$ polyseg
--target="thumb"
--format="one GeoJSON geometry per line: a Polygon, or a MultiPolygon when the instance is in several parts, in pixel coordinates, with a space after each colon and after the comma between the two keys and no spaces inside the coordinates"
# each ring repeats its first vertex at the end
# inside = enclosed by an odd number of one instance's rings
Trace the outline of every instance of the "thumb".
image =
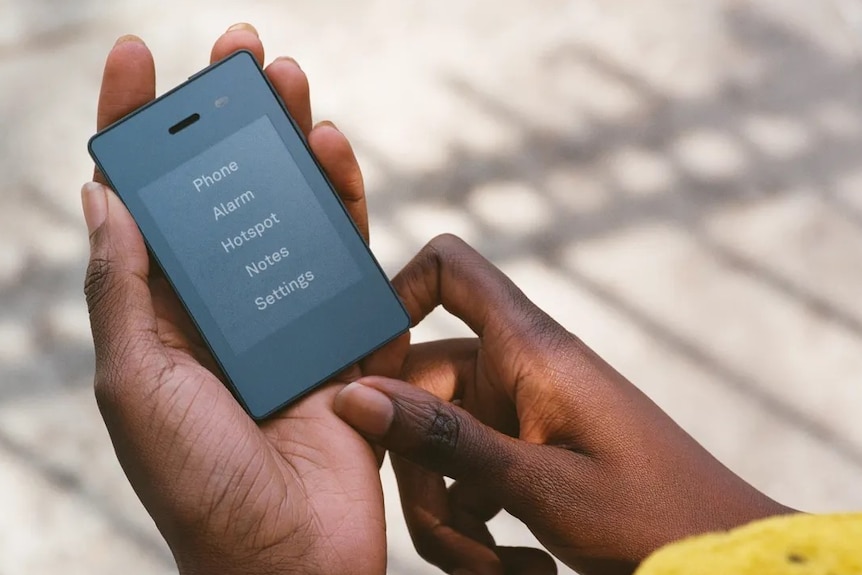
{"type": "Polygon", "coordinates": [[[114,192],[102,184],[92,182],[85,185],[82,190],[83,209],[90,237],[91,253],[84,286],[89,311],[96,352],[97,372],[97,387],[100,373],[115,372],[121,367],[116,363],[140,357],[135,352],[150,348],[158,343],[155,313],[148,284],[149,258],[146,247],[134,220],[114,192]]]}
{"type": "Polygon", "coordinates": [[[456,479],[482,483],[501,500],[517,507],[533,498],[530,492],[528,477],[542,447],[517,440],[501,433],[481,423],[466,411],[408,383],[377,377],[370,377],[351,384],[339,392],[334,401],[334,410],[340,417],[373,442],[402,457],[431,471],[456,479]]]}

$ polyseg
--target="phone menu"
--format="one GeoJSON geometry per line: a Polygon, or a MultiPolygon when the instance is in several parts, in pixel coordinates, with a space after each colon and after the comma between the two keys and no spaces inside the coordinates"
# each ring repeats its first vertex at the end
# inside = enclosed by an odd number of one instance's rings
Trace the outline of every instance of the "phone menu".
{"type": "Polygon", "coordinates": [[[360,280],[360,271],[268,117],[264,116],[214,146],[141,190],[141,198],[235,353],[240,354],[360,280]]]}

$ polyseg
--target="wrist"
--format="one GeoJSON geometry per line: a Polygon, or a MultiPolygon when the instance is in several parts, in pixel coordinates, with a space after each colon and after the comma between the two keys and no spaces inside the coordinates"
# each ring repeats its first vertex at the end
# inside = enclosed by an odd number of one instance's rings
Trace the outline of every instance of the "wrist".
{"type": "Polygon", "coordinates": [[[702,533],[710,531],[725,531],[769,517],[799,513],[798,511],[774,500],[752,487],[736,497],[717,504],[713,509],[711,520],[711,525],[708,525],[709,529],[701,529],[702,533]]]}
{"type": "Polygon", "coordinates": [[[639,524],[632,536],[641,543],[634,546],[639,552],[629,557],[635,566],[661,548],[681,540],[710,533],[722,533],[770,517],[797,513],[797,511],[775,501],[746,483],[736,476],[728,474],[723,481],[715,476],[711,482],[687,486],[692,489],[687,496],[678,496],[664,500],[671,503],[664,507],[663,520],[649,524],[639,524]]]}
{"type": "Polygon", "coordinates": [[[664,493],[664,501],[675,501],[668,516],[669,521],[666,525],[666,538],[656,548],[683,538],[713,532],[723,532],[767,517],[797,513],[794,509],[781,504],[763,493],[702,449],[689,453],[685,467],[690,473],[683,475],[684,480],[671,485],[671,490],[664,493]]]}

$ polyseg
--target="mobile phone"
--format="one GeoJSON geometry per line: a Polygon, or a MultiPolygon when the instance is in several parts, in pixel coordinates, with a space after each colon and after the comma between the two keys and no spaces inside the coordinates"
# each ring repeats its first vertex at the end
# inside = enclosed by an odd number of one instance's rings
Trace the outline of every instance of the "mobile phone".
{"type": "Polygon", "coordinates": [[[305,139],[251,53],[242,50],[195,75],[184,84],[90,138],[89,151],[99,169],[129,209],[150,249],[219,365],[234,396],[254,419],[265,418],[409,329],[408,314],[312,154],[305,139]]]}

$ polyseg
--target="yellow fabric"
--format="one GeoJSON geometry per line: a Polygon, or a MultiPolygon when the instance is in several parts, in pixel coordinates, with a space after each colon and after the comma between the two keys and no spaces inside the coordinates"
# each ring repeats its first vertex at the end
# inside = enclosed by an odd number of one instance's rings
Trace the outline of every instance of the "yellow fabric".
{"type": "Polygon", "coordinates": [[[862,575],[862,514],[840,515],[800,515],[782,516],[759,521],[726,533],[709,534],[677,542],[659,550],[642,564],[635,575],[862,575]]]}

